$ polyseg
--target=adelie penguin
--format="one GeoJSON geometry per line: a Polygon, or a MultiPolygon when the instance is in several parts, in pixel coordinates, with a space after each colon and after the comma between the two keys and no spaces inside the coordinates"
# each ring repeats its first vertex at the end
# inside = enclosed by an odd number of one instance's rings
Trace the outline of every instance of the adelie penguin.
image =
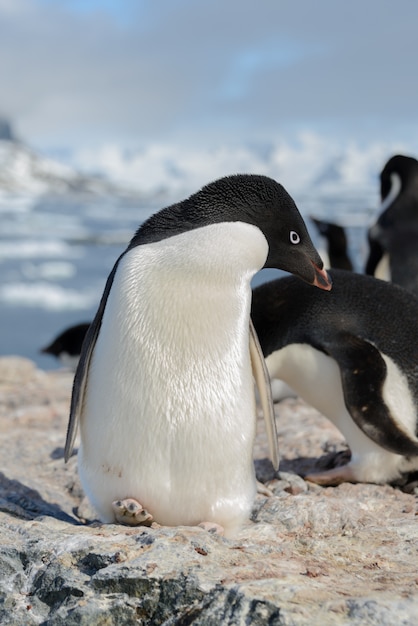
{"type": "Polygon", "coordinates": [[[380,214],[375,224],[368,231],[369,248],[369,255],[366,263],[365,272],[378,278],[391,281],[402,286],[418,296],[418,161],[414,158],[401,155],[395,155],[387,162],[380,175],[380,192],[382,204],[380,208],[380,214]]]}
{"type": "MultiPolygon", "coordinates": [[[[327,250],[325,251],[320,250],[320,255],[323,261],[325,268],[334,268],[343,269],[351,271],[353,267],[349,256],[347,239],[345,229],[341,226],[337,224],[316,218],[311,216],[310,218],[317,228],[321,236],[326,240],[327,250]]],[[[285,398],[293,397],[297,397],[295,391],[288,386],[284,381],[273,378],[271,381],[271,386],[273,401],[278,402],[285,398]]]]}
{"type": "Polygon", "coordinates": [[[271,377],[283,380],[295,390],[299,396],[333,422],[345,437],[352,453],[351,461],[346,465],[306,477],[318,483],[333,485],[344,481],[381,483],[392,482],[403,474],[418,469],[418,382],[417,371],[418,301],[401,287],[372,277],[341,270],[330,270],[333,286],[331,293],[320,293],[290,276],[264,284],[254,290],[251,314],[271,377]]]}
{"type": "MultiPolygon", "coordinates": [[[[124,253],[118,259],[108,279],[95,319],[89,328],[75,377],[64,458],[71,456],[76,429],[80,425],[81,442],[78,454],[79,475],[86,493],[103,522],[134,524],[155,522],[169,526],[211,523],[222,526],[226,534],[232,534],[249,516],[257,489],[252,456],[255,433],[255,401],[251,359],[258,379],[264,362],[255,336],[250,331],[251,278],[262,267],[282,268],[325,290],[332,287],[295,204],[281,185],[261,175],[235,175],[213,182],[185,200],[161,210],[141,225],[124,253]]],[[[274,465],[278,463],[274,439],[271,443],[274,465]]],[[[262,394],[271,409],[268,392],[262,394]]]]}
{"type": "Polygon", "coordinates": [[[83,342],[89,326],[89,323],[81,323],[67,328],[54,338],[52,342],[40,350],[43,353],[56,357],[61,363],[63,365],[75,371],[78,363],[83,342]]]}
{"type": "Polygon", "coordinates": [[[344,228],[340,225],[313,217],[310,218],[317,228],[321,236],[325,238],[327,245],[327,249],[326,254],[321,254],[325,267],[349,270],[353,270],[353,266],[348,251],[348,246],[346,233],[344,228]]]}

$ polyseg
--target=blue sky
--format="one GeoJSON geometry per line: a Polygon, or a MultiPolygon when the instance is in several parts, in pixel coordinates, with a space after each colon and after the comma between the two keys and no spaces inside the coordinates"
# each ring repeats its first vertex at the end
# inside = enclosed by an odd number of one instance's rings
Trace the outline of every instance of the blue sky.
{"type": "Polygon", "coordinates": [[[405,141],[418,145],[418,86],[416,30],[418,22],[418,3],[414,0],[263,0],[212,0],[208,2],[193,0],[0,0],[0,113],[12,119],[20,136],[35,146],[47,148],[90,146],[113,141],[128,148],[159,142],[206,145],[291,139],[307,131],[330,137],[333,141],[365,143],[405,141]]]}

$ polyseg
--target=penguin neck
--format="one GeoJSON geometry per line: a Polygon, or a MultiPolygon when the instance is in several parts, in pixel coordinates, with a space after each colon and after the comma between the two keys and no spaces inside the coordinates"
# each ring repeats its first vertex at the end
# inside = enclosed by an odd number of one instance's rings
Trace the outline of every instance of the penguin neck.
{"type": "Polygon", "coordinates": [[[213,341],[214,334],[225,342],[229,333],[235,334],[238,328],[248,330],[251,295],[250,283],[253,276],[264,264],[268,253],[268,246],[265,237],[257,227],[241,222],[231,222],[210,225],[153,243],[137,246],[129,250],[120,261],[107,307],[111,313],[112,301],[124,310],[123,332],[128,332],[139,343],[150,341],[162,342],[168,349],[176,349],[176,343],[194,345],[213,341]]]}
{"type": "Polygon", "coordinates": [[[387,209],[391,205],[401,192],[402,186],[402,181],[400,176],[397,172],[392,172],[390,176],[390,188],[389,192],[382,200],[381,206],[379,208],[379,212],[381,213],[387,209]]]}
{"type": "Polygon", "coordinates": [[[116,407],[123,404],[132,428],[137,428],[138,413],[150,416],[162,431],[167,424],[178,424],[187,418],[192,424],[206,416],[203,422],[217,420],[219,429],[225,414],[225,399],[238,398],[234,409],[226,411],[233,422],[236,413],[242,415],[253,410],[254,399],[249,346],[249,325],[252,275],[264,264],[268,251],[267,242],[260,230],[253,226],[237,222],[209,226],[153,243],[134,247],[121,257],[109,294],[93,356],[89,377],[91,389],[96,388],[95,382],[100,380],[100,389],[104,387],[113,399],[112,406],[100,405],[100,412],[112,418],[116,407]],[[168,384],[170,391],[167,397],[161,397],[161,389],[166,389],[168,384]]]}

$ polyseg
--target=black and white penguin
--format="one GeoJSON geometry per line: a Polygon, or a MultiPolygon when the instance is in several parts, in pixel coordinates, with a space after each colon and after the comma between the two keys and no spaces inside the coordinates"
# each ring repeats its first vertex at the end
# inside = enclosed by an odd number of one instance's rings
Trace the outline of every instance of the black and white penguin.
{"type": "Polygon", "coordinates": [[[347,236],[343,227],[337,224],[319,219],[311,216],[310,218],[317,228],[319,233],[326,241],[327,246],[326,255],[321,253],[325,268],[334,268],[348,270],[353,270],[353,266],[350,258],[348,252],[347,236]]]}
{"type": "Polygon", "coordinates": [[[185,200],[161,210],[142,225],[111,271],[95,318],[88,331],[75,377],[65,452],[66,460],[71,454],[78,422],[80,426],[81,443],[78,455],[79,476],[85,491],[103,522],[148,523],[152,520],[165,525],[193,525],[210,522],[222,526],[227,534],[233,533],[249,516],[256,491],[252,452],[255,433],[255,401],[251,362],[256,359],[256,341],[250,342],[251,277],[263,267],[282,268],[325,290],[332,286],[293,200],[281,185],[264,176],[235,175],[213,182],[185,200]]]}
{"type": "Polygon", "coordinates": [[[418,446],[417,431],[418,409],[418,378],[417,373],[418,301],[399,286],[368,276],[342,270],[330,270],[333,286],[330,294],[311,289],[293,277],[287,277],[261,285],[254,290],[251,314],[271,378],[283,379],[308,403],[333,422],[345,437],[352,453],[351,461],[347,465],[309,476],[309,479],[321,484],[337,484],[344,481],[384,483],[393,481],[403,473],[418,469],[418,446]]]}
{"type": "Polygon", "coordinates": [[[382,204],[379,217],[368,233],[369,247],[369,255],[366,263],[365,272],[378,278],[391,281],[402,286],[418,296],[418,161],[414,158],[401,155],[395,155],[387,162],[380,175],[380,188],[382,204]]]}
{"type": "Polygon", "coordinates": [[[58,336],[54,338],[52,342],[45,347],[41,349],[41,353],[48,354],[55,357],[65,366],[75,371],[79,360],[83,341],[89,327],[90,323],[81,323],[65,329],[58,336]]]}
{"type": "MultiPolygon", "coordinates": [[[[317,228],[320,235],[325,239],[327,248],[326,250],[318,249],[326,269],[333,268],[342,269],[352,271],[353,267],[348,251],[347,237],[344,228],[337,224],[319,219],[312,216],[310,218],[317,228]]],[[[288,385],[284,381],[273,378],[271,381],[271,388],[273,401],[278,402],[286,398],[298,397],[298,394],[288,385]]]]}
{"type": "MultiPolygon", "coordinates": [[[[320,235],[325,239],[327,247],[326,251],[318,250],[326,269],[332,268],[343,269],[351,271],[353,267],[348,252],[347,238],[345,230],[342,226],[316,218],[312,216],[310,218],[317,228],[320,235]]],[[[283,381],[273,378],[271,382],[272,397],[274,402],[278,402],[286,398],[299,396],[296,392],[283,381]]]]}

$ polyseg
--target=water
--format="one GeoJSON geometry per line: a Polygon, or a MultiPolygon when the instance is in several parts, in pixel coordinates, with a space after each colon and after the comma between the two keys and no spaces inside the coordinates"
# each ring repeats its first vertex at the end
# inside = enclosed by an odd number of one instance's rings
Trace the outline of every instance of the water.
{"type": "Polygon", "coordinates": [[[0,207],[0,218],[2,226],[0,236],[0,351],[2,355],[15,354],[31,358],[43,369],[54,369],[59,365],[54,358],[38,351],[67,326],[83,321],[90,321],[95,313],[106,279],[116,259],[124,249],[138,225],[156,209],[151,202],[136,201],[128,202],[119,198],[101,198],[82,200],[69,196],[38,199],[22,198],[3,201],[0,207]]]}
{"type": "MultiPolygon", "coordinates": [[[[44,369],[54,369],[60,366],[54,357],[39,353],[40,349],[51,341],[57,334],[70,325],[91,320],[95,312],[109,272],[141,222],[170,201],[156,198],[128,200],[115,197],[81,199],[74,196],[54,196],[40,198],[7,196],[0,199],[0,354],[5,355],[13,354],[28,357],[44,369]]],[[[366,230],[377,210],[370,208],[375,200],[373,190],[367,193],[320,196],[305,195],[295,199],[305,219],[315,245],[321,248],[321,242],[309,218],[310,214],[346,226],[352,258],[358,271],[362,270],[366,253],[366,230]]],[[[264,270],[254,279],[254,284],[279,276],[280,271],[264,270]]]]}

